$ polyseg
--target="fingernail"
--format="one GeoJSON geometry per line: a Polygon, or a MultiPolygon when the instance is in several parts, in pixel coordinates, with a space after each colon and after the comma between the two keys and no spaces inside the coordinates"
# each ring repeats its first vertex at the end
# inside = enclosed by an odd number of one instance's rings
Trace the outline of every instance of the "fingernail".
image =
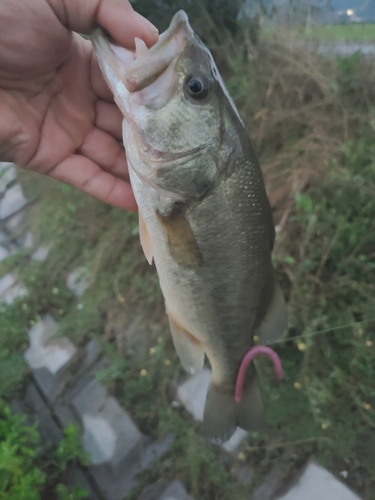
{"type": "Polygon", "coordinates": [[[149,21],[138,13],[137,12],[135,13],[138,18],[140,23],[151,33],[155,35],[157,35],[159,34],[159,30],[149,21]]]}

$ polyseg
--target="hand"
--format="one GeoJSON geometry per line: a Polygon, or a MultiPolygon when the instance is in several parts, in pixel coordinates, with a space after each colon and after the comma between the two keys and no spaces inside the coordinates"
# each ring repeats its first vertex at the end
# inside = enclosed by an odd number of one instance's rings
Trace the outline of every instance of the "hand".
{"type": "Polygon", "coordinates": [[[127,0],[1,0],[0,5],[0,161],[12,161],[20,167],[42,173],[75,186],[84,191],[113,205],[136,211],[136,205],[129,181],[125,153],[120,143],[122,115],[113,101],[112,95],[104,81],[93,53],[91,42],[82,38],[77,33],[89,34],[96,23],[104,27],[119,44],[128,48],[134,48],[134,36],[141,38],[150,46],[155,43],[158,37],[156,28],[134,11],[127,0]]]}

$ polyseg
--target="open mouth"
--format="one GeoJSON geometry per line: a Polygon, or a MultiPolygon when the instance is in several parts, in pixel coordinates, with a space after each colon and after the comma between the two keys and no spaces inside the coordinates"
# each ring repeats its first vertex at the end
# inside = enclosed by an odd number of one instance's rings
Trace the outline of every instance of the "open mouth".
{"type": "Polygon", "coordinates": [[[162,34],[161,34],[157,43],[149,49],[143,40],[135,38],[135,50],[129,50],[112,43],[109,38],[101,28],[96,28],[92,34],[91,38],[97,52],[101,60],[106,60],[110,68],[103,68],[104,72],[107,73],[109,69],[121,80],[129,92],[138,92],[151,84],[163,74],[171,64],[173,60],[179,56],[186,46],[188,39],[194,35],[185,12],[179,11],[173,18],[170,27],[162,34]]]}

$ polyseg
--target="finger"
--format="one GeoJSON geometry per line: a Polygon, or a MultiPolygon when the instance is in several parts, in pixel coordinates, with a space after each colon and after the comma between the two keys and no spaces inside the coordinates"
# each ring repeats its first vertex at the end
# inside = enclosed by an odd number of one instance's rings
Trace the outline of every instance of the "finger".
{"type": "Polygon", "coordinates": [[[151,23],[134,11],[128,0],[79,0],[48,0],[52,8],[62,23],[70,29],[77,32],[88,34],[92,31],[93,27],[97,23],[104,27],[115,40],[120,44],[129,48],[134,48],[134,37],[138,37],[144,40],[148,46],[152,46],[158,39],[158,31],[151,23]]]}
{"type": "Polygon", "coordinates": [[[96,163],[85,157],[78,155],[72,155],[54,168],[49,174],[52,177],[76,187],[85,192],[109,204],[131,211],[137,211],[137,207],[132,189],[129,183],[122,180],[101,169],[96,163]]]}
{"type": "Polygon", "coordinates": [[[122,126],[123,116],[116,104],[103,101],[98,101],[97,106],[97,111],[96,115],[95,126],[99,129],[104,131],[110,134],[117,139],[120,140],[122,139],[122,126]]]}
{"type": "Polygon", "coordinates": [[[91,160],[107,172],[119,178],[127,181],[129,180],[128,169],[123,146],[113,137],[104,131],[95,128],[87,135],[84,142],[78,152],[84,156],[91,160]]]}

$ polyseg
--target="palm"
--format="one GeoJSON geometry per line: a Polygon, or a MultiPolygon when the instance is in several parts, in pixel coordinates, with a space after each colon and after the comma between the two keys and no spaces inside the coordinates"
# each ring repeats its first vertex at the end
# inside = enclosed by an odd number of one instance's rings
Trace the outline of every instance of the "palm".
{"type": "MultiPolygon", "coordinates": [[[[13,161],[21,167],[37,171],[74,185],[112,204],[130,209],[135,209],[135,202],[128,182],[126,161],[123,149],[118,140],[121,134],[121,114],[113,102],[110,92],[103,80],[96,62],[93,58],[91,43],[65,27],[61,19],[64,15],[60,12],[56,13],[45,0],[34,0],[31,9],[25,1],[6,0],[0,3],[0,45],[4,48],[0,52],[0,117],[6,125],[6,135],[0,138],[0,158],[13,161]],[[18,23],[15,30],[15,18],[18,23]]],[[[84,29],[89,30],[94,18],[93,12],[84,29]]],[[[104,11],[102,17],[113,17],[113,11],[104,11]]],[[[134,12],[129,11],[129,24],[134,23],[134,12]]],[[[130,25],[128,39],[135,40],[130,25]]],[[[67,16],[66,24],[77,22],[67,16]]],[[[73,9],[82,5],[72,1],[73,9]]],[[[147,32],[149,39],[156,37],[147,32]]],[[[136,24],[134,29],[143,30],[136,24]]]]}

